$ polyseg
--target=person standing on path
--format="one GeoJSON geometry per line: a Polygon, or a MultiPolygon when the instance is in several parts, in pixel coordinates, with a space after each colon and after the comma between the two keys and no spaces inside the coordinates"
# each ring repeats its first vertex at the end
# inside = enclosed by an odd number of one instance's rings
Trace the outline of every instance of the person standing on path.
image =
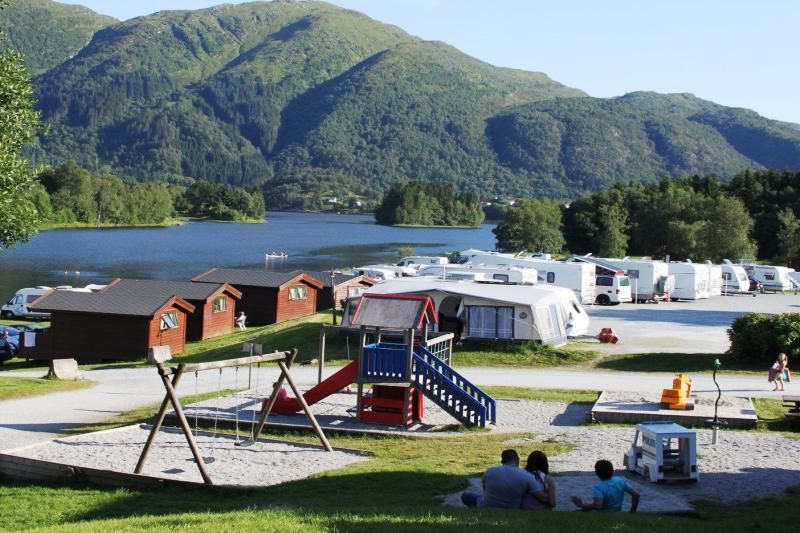
{"type": "Polygon", "coordinates": [[[510,509],[520,509],[524,495],[537,490],[533,476],[519,468],[519,456],[515,450],[507,449],[501,453],[501,465],[487,469],[482,477],[483,495],[467,492],[462,493],[461,498],[463,504],[469,507],[480,507],[510,509]]]}
{"type": "Polygon", "coordinates": [[[773,391],[784,391],[784,381],[790,381],[790,372],[788,368],[788,356],[784,353],[780,353],[769,371],[769,381],[774,383],[773,391]]]}

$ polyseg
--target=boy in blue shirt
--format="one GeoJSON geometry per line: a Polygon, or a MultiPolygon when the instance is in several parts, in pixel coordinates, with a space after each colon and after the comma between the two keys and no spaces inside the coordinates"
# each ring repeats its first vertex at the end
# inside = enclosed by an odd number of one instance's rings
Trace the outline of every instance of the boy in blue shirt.
{"type": "Polygon", "coordinates": [[[612,463],[607,460],[599,460],[595,465],[595,473],[601,481],[594,485],[593,502],[583,502],[579,496],[572,496],[573,503],[584,511],[596,510],[610,512],[621,512],[625,492],[631,494],[632,500],[630,512],[637,512],[640,495],[623,477],[613,475],[614,471],[612,463]]]}

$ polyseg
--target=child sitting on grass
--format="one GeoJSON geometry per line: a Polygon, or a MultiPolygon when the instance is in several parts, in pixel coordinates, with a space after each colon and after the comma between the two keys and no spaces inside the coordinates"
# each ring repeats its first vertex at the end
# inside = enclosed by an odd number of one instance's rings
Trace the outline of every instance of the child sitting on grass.
{"type": "Polygon", "coordinates": [[[595,473],[601,481],[594,485],[593,498],[592,503],[584,502],[579,496],[572,496],[573,503],[584,511],[596,510],[610,512],[621,512],[625,493],[631,494],[632,499],[630,512],[636,512],[640,496],[639,492],[632,487],[625,478],[613,475],[614,471],[612,463],[607,460],[599,460],[595,465],[595,473]]]}

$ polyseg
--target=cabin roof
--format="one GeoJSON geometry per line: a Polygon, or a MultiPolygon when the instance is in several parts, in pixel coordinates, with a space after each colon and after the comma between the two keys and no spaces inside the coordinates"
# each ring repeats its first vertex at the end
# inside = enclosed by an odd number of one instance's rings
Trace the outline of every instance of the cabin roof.
{"type": "Polygon", "coordinates": [[[100,292],[107,295],[111,294],[115,298],[143,296],[148,295],[154,298],[176,296],[189,301],[198,301],[207,302],[211,297],[224,292],[236,299],[241,299],[241,293],[226,283],[195,283],[184,281],[146,280],[118,278],[100,292]]]}
{"type": "Polygon", "coordinates": [[[292,272],[288,273],[237,269],[222,269],[214,268],[191,279],[193,282],[212,283],[226,283],[236,286],[246,286],[270,288],[280,288],[292,282],[302,281],[318,289],[323,288],[322,282],[304,273],[292,272]]]}
{"type": "Polygon", "coordinates": [[[29,306],[37,311],[56,312],[74,312],[129,316],[151,317],[168,305],[174,305],[188,312],[193,312],[196,307],[183,299],[174,295],[168,295],[148,293],[133,294],[121,293],[89,293],[60,290],[52,290],[39,298],[29,306]]]}
{"type": "MultiPolygon", "coordinates": [[[[298,270],[293,272],[293,274],[305,274],[313,278],[322,283],[323,287],[327,288],[331,287],[331,271],[320,271],[298,270]]],[[[375,283],[369,278],[365,276],[335,272],[334,277],[335,275],[334,282],[336,286],[350,281],[363,282],[371,285],[375,283]]]]}

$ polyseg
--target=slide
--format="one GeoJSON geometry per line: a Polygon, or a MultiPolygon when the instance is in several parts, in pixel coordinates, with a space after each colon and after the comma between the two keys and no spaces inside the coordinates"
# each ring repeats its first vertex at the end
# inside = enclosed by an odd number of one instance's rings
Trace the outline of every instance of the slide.
{"type": "MultiPolygon", "coordinates": [[[[314,404],[356,381],[358,373],[358,360],[355,360],[303,394],[303,397],[309,406],[314,404]]],[[[278,414],[290,414],[297,413],[303,409],[297,399],[293,397],[281,397],[279,396],[273,408],[272,412],[278,414]]]]}

